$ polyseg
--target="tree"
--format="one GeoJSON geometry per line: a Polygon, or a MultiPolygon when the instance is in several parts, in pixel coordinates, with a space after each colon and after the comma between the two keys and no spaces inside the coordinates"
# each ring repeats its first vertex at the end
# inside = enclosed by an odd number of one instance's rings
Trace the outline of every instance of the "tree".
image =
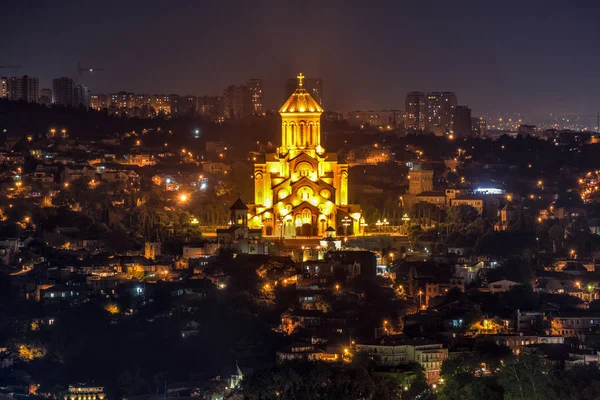
{"type": "Polygon", "coordinates": [[[600,398],[600,369],[594,365],[576,367],[569,370],[558,373],[552,381],[552,386],[558,398],[564,400],[594,400],[600,398]]]}
{"type": "Polygon", "coordinates": [[[430,226],[434,220],[437,223],[441,222],[443,213],[441,209],[437,206],[433,204],[421,202],[418,202],[412,206],[410,212],[410,216],[413,221],[419,221],[420,224],[426,226],[430,226]]]}
{"type": "Polygon", "coordinates": [[[148,383],[144,378],[142,373],[139,367],[135,367],[133,371],[125,370],[119,375],[118,380],[119,387],[122,393],[128,396],[132,396],[146,392],[149,387],[148,383]]]}
{"type": "Polygon", "coordinates": [[[554,224],[548,231],[549,238],[552,240],[553,246],[553,250],[554,252],[558,252],[561,248],[564,241],[565,232],[564,228],[559,225],[560,224],[554,224]]]}
{"type": "Polygon", "coordinates": [[[499,377],[499,381],[504,389],[504,398],[508,400],[543,400],[556,397],[551,388],[552,381],[550,378],[549,372],[539,357],[531,355],[522,355],[518,358],[507,362],[500,372],[499,377]]]}
{"type": "Polygon", "coordinates": [[[465,373],[461,373],[457,378],[446,382],[439,392],[438,400],[479,400],[483,399],[490,400],[503,400],[503,392],[495,377],[476,377],[471,374],[465,373]]]}
{"type": "Polygon", "coordinates": [[[272,399],[293,400],[334,399],[344,400],[365,399],[390,400],[398,396],[400,389],[396,382],[390,379],[374,377],[368,370],[361,366],[332,364],[319,362],[289,362],[267,367],[254,373],[243,381],[243,394],[250,400],[268,400],[272,399]]]}
{"type": "Polygon", "coordinates": [[[446,211],[446,220],[447,222],[453,230],[462,230],[466,228],[466,226],[474,222],[478,218],[479,214],[477,210],[473,207],[465,204],[459,204],[461,205],[453,206],[449,207],[446,211]]]}
{"type": "Polygon", "coordinates": [[[408,238],[410,242],[413,247],[418,247],[420,243],[421,237],[423,233],[423,231],[420,225],[413,225],[409,227],[408,232],[408,238]]]}

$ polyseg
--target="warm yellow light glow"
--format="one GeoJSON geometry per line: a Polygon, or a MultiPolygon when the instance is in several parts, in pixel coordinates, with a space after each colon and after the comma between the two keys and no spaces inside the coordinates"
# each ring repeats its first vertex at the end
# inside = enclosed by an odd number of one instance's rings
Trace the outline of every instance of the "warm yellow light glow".
{"type": "MultiPolygon", "coordinates": [[[[294,236],[305,224],[310,225],[310,236],[324,236],[327,228],[338,229],[337,206],[348,206],[348,166],[329,156],[321,146],[321,121],[322,107],[303,86],[304,75],[298,74],[298,87],[280,109],[281,121],[281,141],[277,151],[266,153],[264,157],[249,156],[256,162],[253,177],[255,185],[254,197],[256,207],[251,215],[264,215],[262,219],[249,218],[251,228],[261,228],[270,235],[285,237],[294,236]],[[266,218],[265,212],[273,208],[273,218],[266,218]],[[295,182],[301,182],[307,179],[313,182],[295,186],[295,182]],[[307,207],[299,206],[307,201],[311,205],[307,207]],[[280,229],[283,220],[287,226],[280,229]]],[[[358,221],[362,215],[357,208],[343,211],[358,221]]],[[[348,234],[356,234],[356,230],[348,227],[348,234]]]]}
{"type": "Polygon", "coordinates": [[[188,196],[186,194],[182,194],[179,196],[179,200],[182,202],[186,202],[188,200],[188,196]]]}
{"type": "Polygon", "coordinates": [[[105,308],[105,310],[111,314],[117,314],[121,311],[120,310],[117,304],[113,303],[107,303],[104,308],[105,308]]]}

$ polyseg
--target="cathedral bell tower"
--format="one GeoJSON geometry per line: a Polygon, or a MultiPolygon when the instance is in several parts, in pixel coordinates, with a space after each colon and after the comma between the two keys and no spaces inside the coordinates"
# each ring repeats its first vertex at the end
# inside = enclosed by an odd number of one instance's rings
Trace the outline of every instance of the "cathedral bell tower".
{"type": "Polygon", "coordinates": [[[320,118],[323,111],[321,107],[312,97],[303,85],[304,76],[301,72],[297,77],[298,83],[296,90],[279,110],[282,120],[282,144],[280,148],[280,154],[284,155],[289,154],[291,158],[302,152],[306,152],[313,157],[323,152],[321,145],[321,131],[320,118]]]}

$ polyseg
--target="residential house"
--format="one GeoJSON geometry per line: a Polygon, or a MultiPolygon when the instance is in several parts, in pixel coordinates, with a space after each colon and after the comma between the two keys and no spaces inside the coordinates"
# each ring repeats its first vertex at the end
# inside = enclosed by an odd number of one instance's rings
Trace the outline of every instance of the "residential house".
{"type": "Polygon", "coordinates": [[[277,362],[279,363],[292,360],[309,361],[323,361],[332,362],[341,361],[341,357],[337,354],[333,353],[329,353],[310,344],[302,343],[296,343],[276,352],[277,362]]]}
{"type": "Polygon", "coordinates": [[[512,281],[508,280],[499,280],[501,281],[491,282],[489,284],[489,289],[491,293],[496,293],[509,291],[513,286],[516,286],[520,284],[517,282],[512,281]]]}

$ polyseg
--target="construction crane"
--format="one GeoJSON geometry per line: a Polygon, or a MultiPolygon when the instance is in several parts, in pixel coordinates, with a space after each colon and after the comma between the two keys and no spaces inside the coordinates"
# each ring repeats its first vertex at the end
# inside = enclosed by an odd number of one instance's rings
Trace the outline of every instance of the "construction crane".
{"type": "Polygon", "coordinates": [[[0,65],[0,69],[10,69],[15,70],[15,72],[19,70],[21,67],[20,65],[10,66],[6,66],[0,65]]]}
{"type": "Polygon", "coordinates": [[[104,69],[102,68],[86,68],[82,67],[80,61],[77,65],[76,71],[78,76],[81,77],[83,72],[90,72],[90,73],[98,71],[104,71],[104,69]]]}

